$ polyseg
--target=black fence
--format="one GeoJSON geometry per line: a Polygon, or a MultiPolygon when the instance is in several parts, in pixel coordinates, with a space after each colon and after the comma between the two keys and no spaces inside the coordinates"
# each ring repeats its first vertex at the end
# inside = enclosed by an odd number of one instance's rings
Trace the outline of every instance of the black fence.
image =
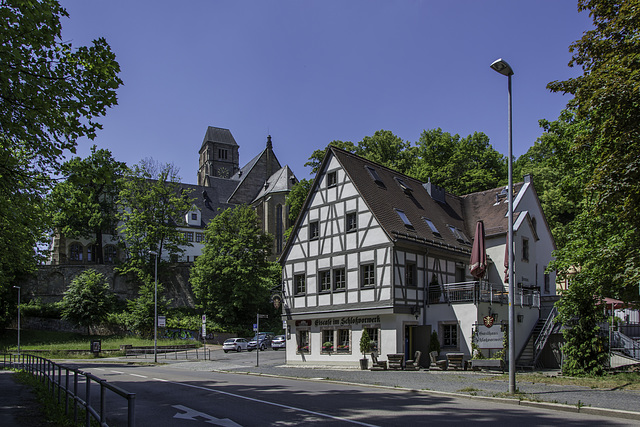
{"type": "Polygon", "coordinates": [[[84,408],[85,416],[85,426],[90,427],[92,417],[103,427],[111,425],[124,425],[124,418],[128,427],[135,427],[135,393],[130,393],[114,385],[110,384],[105,380],[86,372],[58,364],[50,360],[41,357],[28,354],[5,354],[3,356],[3,368],[21,369],[40,379],[52,396],[60,405],[64,405],[65,414],[71,417],[77,426],[79,420],[79,411],[84,408]],[[117,409],[107,407],[107,396],[124,399],[117,409]],[[115,419],[116,412],[120,411],[126,401],[126,414],[121,414],[115,419]],[[99,397],[92,396],[92,388],[99,388],[99,397]],[[113,418],[112,424],[107,423],[113,418]]]}

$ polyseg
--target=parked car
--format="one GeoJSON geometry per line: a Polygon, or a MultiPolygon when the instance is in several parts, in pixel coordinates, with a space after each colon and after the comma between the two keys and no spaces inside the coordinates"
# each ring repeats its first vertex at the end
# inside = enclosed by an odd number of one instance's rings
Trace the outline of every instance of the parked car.
{"type": "Polygon", "coordinates": [[[277,350],[281,348],[286,348],[286,339],[285,335],[278,335],[273,338],[271,342],[271,346],[273,350],[277,350]]]}
{"type": "Polygon", "coordinates": [[[263,351],[270,347],[273,338],[273,334],[268,332],[261,332],[259,336],[254,336],[248,343],[247,351],[251,351],[259,347],[259,349],[263,351]],[[259,346],[258,344],[259,341],[259,346]]]}
{"type": "Polygon", "coordinates": [[[223,345],[223,349],[225,353],[232,351],[240,352],[248,349],[248,341],[244,338],[231,338],[224,341],[223,345]]]}

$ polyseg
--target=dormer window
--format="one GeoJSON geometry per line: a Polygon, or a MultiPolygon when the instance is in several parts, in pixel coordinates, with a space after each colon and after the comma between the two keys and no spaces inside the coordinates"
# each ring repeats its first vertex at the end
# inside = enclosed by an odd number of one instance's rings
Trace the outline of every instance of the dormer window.
{"type": "Polygon", "coordinates": [[[193,210],[192,210],[188,212],[185,216],[185,218],[187,225],[192,226],[200,226],[201,224],[201,213],[194,205],[193,210]]]}
{"type": "Polygon", "coordinates": [[[385,184],[384,183],[374,168],[370,166],[364,166],[367,170],[371,177],[378,186],[385,188],[385,184]]]}
{"type": "Polygon", "coordinates": [[[404,211],[397,209],[395,209],[396,212],[402,220],[404,224],[407,228],[414,229],[414,227],[406,215],[404,211]]]}
{"type": "Polygon", "coordinates": [[[433,222],[429,219],[424,217],[422,219],[424,220],[429,227],[433,234],[438,237],[442,237],[440,233],[433,222]]]}

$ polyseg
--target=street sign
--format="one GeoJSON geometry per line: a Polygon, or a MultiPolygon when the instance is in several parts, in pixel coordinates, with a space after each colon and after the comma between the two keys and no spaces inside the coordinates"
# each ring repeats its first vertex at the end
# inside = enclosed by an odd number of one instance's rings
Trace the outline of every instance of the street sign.
{"type": "Polygon", "coordinates": [[[253,331],[257,331],[258,330],[258,326],[257,324],[253,324],[253,331]]]}
{"type": "Polygon", "coordinates": [[[158,316],[158,327],[165,327],[166,325],[166,316],[158,316]]]}
{"type": "Polygon", "coordinates": [[[268,315],[264,314],[260,314],[259,313],[258,318],[264,319],[268,318],[268,315]]]}

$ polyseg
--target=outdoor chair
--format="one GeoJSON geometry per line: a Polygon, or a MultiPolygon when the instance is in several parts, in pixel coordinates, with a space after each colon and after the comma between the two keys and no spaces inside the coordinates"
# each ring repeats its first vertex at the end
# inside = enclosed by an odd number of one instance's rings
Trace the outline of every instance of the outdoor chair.
{"type": "Polygon", "coordinates": [[[420,366],[419,363],[421,355],[421,351],[417,351],[416,350],[415,355],[413,360],[407,360],[405,363],[405,370],[420,370],[420,366]]]}
{"type": "Polygon", "coordinates": [[[445,360],[437,360],[437,358],[438,352],[434,351],[433,351],[429,353],[431,362],[430,367],[431,370],[447,370],[447,361],[445,360]]]}
{"type": "Polygon", "coordinates": [[[377,351],[376,353],[375,351],[371,353],[372,362],[372,366],[370,370],[375,371],[387,370],[388,369],[387,365],[387,361],[379,361],[378,358],[377,351]]]}

